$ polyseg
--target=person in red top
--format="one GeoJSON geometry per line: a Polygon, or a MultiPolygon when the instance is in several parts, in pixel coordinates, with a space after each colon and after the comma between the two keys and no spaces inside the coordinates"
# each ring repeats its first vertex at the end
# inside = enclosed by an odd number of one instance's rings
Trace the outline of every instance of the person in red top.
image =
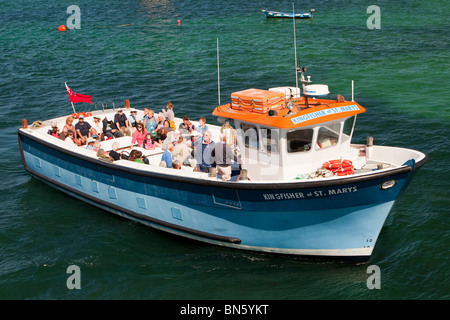
{"type": "Polygon", "coordinates": [[[137,143],[139,147],[143,147],[144,141],[146,137],[147,132],[142,123],[138,123],[136,127],[136,131],[133,134],[131,143],[133,144],[137,143]]]}

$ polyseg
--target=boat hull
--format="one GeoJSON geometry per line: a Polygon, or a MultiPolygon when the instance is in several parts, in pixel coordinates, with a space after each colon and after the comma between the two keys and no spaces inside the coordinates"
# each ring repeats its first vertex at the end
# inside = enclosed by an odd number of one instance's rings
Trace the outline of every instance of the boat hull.
{"type": "Polygon", "coordinates": [[[395,200],[405,188],[414,172],[411,167],[405,166],[389,173],[373,174],[369,177],[358,177],[328,181],[280,183],[223,182],[215,180],[193,179],[124,167],[96,159],[85,157],[42,140],[19,129],[19,142],[24,167],[29,173],[54,187],[79,199],[111,212],[161,230],[189,238],[227,247],[266,252],[306,256],[362,260],[369,259],[383,225],[395,200]],[[395,181],[395,186],[383,191],[379,185],[388,180],[395,181]]]}

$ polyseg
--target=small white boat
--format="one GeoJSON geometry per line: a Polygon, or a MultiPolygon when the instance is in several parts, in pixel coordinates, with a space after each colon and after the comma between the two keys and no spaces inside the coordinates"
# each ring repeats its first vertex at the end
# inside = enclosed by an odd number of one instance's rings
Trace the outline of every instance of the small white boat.
{"type": "Polygon", "coordinates": [[[291,12],[292,13],[286,12],[280,12],[276,11],[262,10],[262,11],[266,17],[267,18],[273,18],[298,19],[306,19],[313,18],[313,12],[315,12],[315,9],[311,9],[310,12],[297,13],[291,12]]]}

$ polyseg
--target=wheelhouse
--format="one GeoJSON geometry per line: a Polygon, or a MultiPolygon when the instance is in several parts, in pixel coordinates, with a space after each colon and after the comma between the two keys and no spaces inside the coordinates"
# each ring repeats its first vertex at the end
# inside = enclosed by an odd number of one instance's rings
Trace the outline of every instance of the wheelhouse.
{"type": "Polygon", "coordinates": [[[264,112],[254,111],[248,107],[241,109],[231,104],[223,105],[216,108],[213,113],[223,120],[228,119],[234,120],[239,150],[244,159],[249,177],[257,181],[272,181],[294,179],[301,174],[316,171],[325,161],[347,157],[359,151],[350,147],[351,140],[357,114],[364,112],[364,108],[354,102],[317,99],[304,98],[286,99],[280,108],[279,100],[276,109],[271,109],[269,104],[264,112]]]}

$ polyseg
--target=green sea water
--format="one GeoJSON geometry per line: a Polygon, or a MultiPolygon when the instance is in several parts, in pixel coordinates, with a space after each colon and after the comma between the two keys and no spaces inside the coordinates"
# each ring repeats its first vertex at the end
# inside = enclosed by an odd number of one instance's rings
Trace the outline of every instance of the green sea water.
{"type": "MultiPolygon", "coordinates": [[[[429,161],[417,174],[405,193],[397,201],[380,236],[371,259],[366,265],[320,261],[239,251],[207,245],[169,235],[117,217],[72,198],[29,176],[22,167],[16,133],[23,118],[31,122],[72,113],[64,82],[77,92],[91,95],[99,108],[107,99],[120,107],[127,98],[135,108],[149,107],[158,112],[169,101],[173,101],[176,115],[205,116],[210,123],[217,122],[210,112],[218,104],[217,39],[220,47],[220,101],[226,103],[232,92],[245,89],[295,85],[295,62],[292,20],[266,19],[260,9],[292,11],[292,1],[170,1],[84,1],[71,2],[7,0],[0,3],[0,132],[4,142],[0,146],[0,179],[3,183],[0,205],[0,299],[142,299],[161,300],[184,299],[202,300],[217,299],[295,300],[326,299],[449,299],[449,182],[450,132],[449,55],[450,2],[446,1],[324,1],[294,2],[297,11],[316,10],[313,19],[296,21],[297,52],[299,65],[306,66],[313,82],[328,84],[332,98],[339,94],[351,99],[353,79],[355,100],[366,108],[367,112],[358,117],[353,142],[363,144],[367,136],[373,136],[375,143],[416,149],[428,153],[429,161]],[[57,27],[68,22],[67,7],[74,4],[80,8],[81,28],[58,33],[57,27]],[[81,269],[81,289],[68,290],[66,269],[75,264],[81,269]],[[379,266],[381,273],[381,289],[369,289],[367,285],[370,265],[379,266]],[[369,5],[380,7],[380,29],[368,29],[369,5]]],[[[76,104],[77,111],[87,111],[87,106],[76,104]]]]}

